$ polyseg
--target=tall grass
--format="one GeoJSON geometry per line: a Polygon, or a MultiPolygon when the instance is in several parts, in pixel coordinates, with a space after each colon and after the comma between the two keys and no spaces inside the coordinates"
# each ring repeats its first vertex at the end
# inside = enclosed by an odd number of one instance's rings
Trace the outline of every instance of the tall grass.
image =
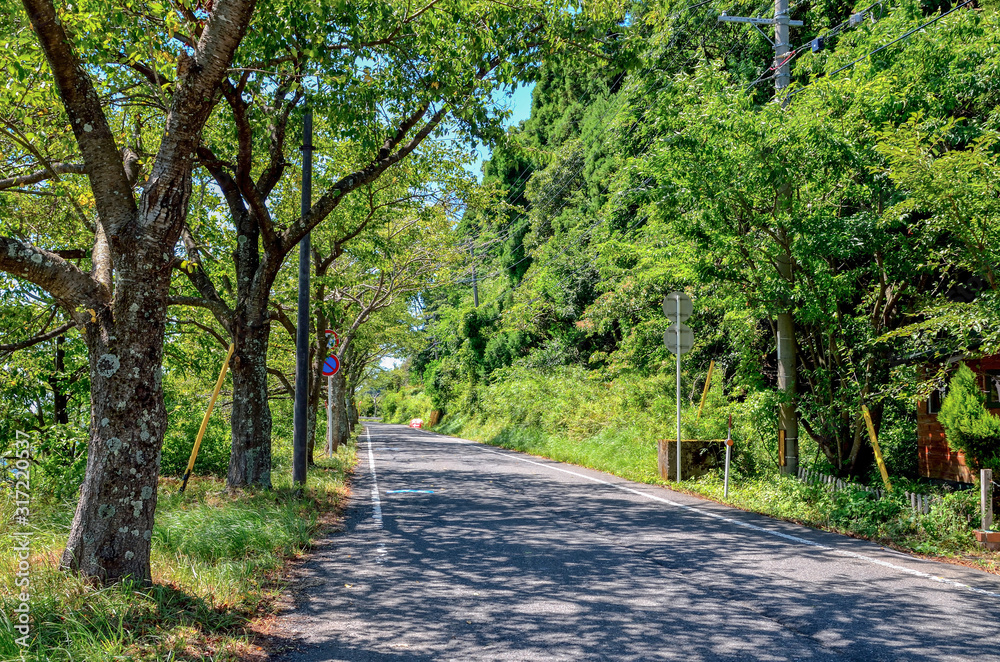
{"type": "MultiPolygon", "coordinates": [[[[153,587],[123,585],[101,588],[58,570],[58,559],[68,533],[74,502],[49,499],[43,494],[36,495],[32,513],[31,602],[33,643],[24,659],[91,662],[119,660],[239,660],[260,654],[252,642],[251,619],[273,613],[275,599],[281,590],[280,571],[288,558],[304,550],[319,527],[321,515],[331,512],[346,493],[345,474],[355,460],[353,444],[341,448],[339,454],[310,471],[307,489],[301,495],[291,485],[284,442],[276,444],[275,488],[271,491],[227,492],[222,479],[194,477],[183,495],[178,494],[179,480],[161,479],[152,544],[153,587]]],[[[0,613],[0,660],[22,659],[9,618],[20,590],[13,584],[16,561],[7,551],[11,549],[13,502],[9,494],[0,495],[0,514],[5,528],[0,529],[0,613]]]]}

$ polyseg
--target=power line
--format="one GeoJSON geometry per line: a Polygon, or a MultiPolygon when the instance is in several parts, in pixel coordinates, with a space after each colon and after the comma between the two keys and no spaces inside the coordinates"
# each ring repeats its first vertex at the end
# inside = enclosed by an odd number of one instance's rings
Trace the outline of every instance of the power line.
{"type": "Polygon", "coordinates": [[[827,78],[833,76],[851,67],[873,55],[905,39],[915,33],[933,24],[961,8],[971,3],[973,0],[965,0],[964,2],[954,7],[950,10],[919,26],[911,30],[894,40],[860,57],[829,74],[826,74],[827,78]]]}
{"type": "MultiPolygon", "coordinates": [[[[476,246],[482,255],[484,253],[483,249],[506,240],[516,228],[516,222],[526,217],[531,208],[537,207],[537,204],[529,208],[524,209],[520,214],[511,220],[509,226],[506,231],[502,232],[500,236],[484,244],[476,246]]],[[[565,177],[563,185],[558,190],[551,194],[545,202],[551,201],[562,192],[569,183],[575,179],[586,164],[586,161],[581,161],[580,167],[565,177]]],[[[701,7],[713,1],[714,0],[706,0],[688,6],[680,10],[667,20],[673,20],[678,18],[689,10],[701,7]]],[[[594,140],[589,147],[581,151],[585,153],[595,144],[599,138],[604,137],[602,132],[594,140]]],[[[620,82],[627,72],[622,72],[616,81],[612,86],[616,85],[620,82]]],[[[642,76],[651,72],[655,68],[651,64],[642,74],[642,76]]],[[[608,111],[606,110],[598,122],[603,122],[604,118],[608,111]]],[[[709,22],[706,22],[700,34],[702,34],[708,26],[709,22]]],[[[583,95],[582,94],[577,97],[577,103],[581,100],[583,95]]],[[[620,112],[621,108],[615,111],[615,116],[620,112]]],[[[644,118],[645,112],[643,116],[639,121],[644,118]]]]}

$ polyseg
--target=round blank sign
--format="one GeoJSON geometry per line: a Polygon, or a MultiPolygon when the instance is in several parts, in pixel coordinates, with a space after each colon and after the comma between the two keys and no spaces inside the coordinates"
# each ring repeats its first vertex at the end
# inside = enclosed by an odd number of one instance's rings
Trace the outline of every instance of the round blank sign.
{"type": "Polygon", "coordinates": [[[693,332],[690,328],[682,323],[676,322],[669,326],[664,335],[664,343],[670,352],[676,355],[679,353],[682,355],[690,352],[693,346],[694,339],[693,332]],[[679,340],[680,351],[678,352],[678,330],[680,335],[679,340]]]}
{"type": "Polygon", "coordinates": [[[663,302],[663,310],[666,317],[672,322],[684,322],[691,316],[693,309],[692,301],[687,295],[682,292],[675,291],[665,296],[663,302]]]}

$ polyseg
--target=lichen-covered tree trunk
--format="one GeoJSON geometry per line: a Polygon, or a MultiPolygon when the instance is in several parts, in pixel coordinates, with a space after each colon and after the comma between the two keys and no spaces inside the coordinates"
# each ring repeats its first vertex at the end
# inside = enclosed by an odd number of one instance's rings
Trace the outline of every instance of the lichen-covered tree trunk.
{"type": "Polygon", "coordinates": [[[83,333],[89,350],[92,411],[87,469],[61,565],[106,583],[130,579],[146,584],[151,583],[150,550],[160,462],[160,449],[167,424],[161,380],[162,341],[166,316],[166,296],[170,269],[161,259],[157,269],[143,273],[121,269],[114,304],[98,313],[83,333]]]}
{"type": "MultiPolygon", "coordinates": [[[[328,378],[322,374],[323,365],[330,351],[327,347],[327,340],[325,332],[328,326],[328,320],[320,307],[316,316],[316,326],[311,347],[308,403],[307,416],[307,463],[311,465],[315,464],[315,451],[318,438],[323,440],[319,447],[325,451],[326,425],[326,404],[323,398],[326,393],[324,387],[328,378]]],[[[325,286],[321,282],[314,291],[314,301],[322,301],[325,293],[325,286]]]]}
{"type": "Polygon", "coordinates": [[[317,420],[317,408],[311,401],[307,405],[307,418],[306,422],[307,444],[307,465],[311,465],[315,464],[314,455],[317,429],[320,427],[317,420]]]}
{"type": "Polygon", "coordinates": [[[233,392],[233,404],[231,417],[232,431],[232,448],[226,486],[232,488],[250,487],[271,488],[271,436],[272,420],[267,391],[267,353],[270,329],[270,324],[266,317],[258,318],[255,323],[244,323],[245,317],[235,316],[233,324],[234,352],[231,361],[233,392]]]}
{"type": "Polygon", "coordinates": [[[348,413],[348,420],[352,429],[356,427],[359,421],[359,416],[352,388],[348,388],[347,391],[348,413]]]}

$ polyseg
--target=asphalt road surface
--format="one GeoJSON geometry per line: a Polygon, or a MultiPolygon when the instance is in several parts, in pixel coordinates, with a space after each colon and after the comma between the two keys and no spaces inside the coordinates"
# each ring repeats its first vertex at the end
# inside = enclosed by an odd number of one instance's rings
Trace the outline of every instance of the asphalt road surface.
{"type": "Polygon", "coordinates": [[[278,658],[287,662],[479,660],[1000,660],[1000,577],[963,567],[920,560],[866,542],[804,528],[590,470],[400,426],[371,424],[359,443],[359,458],[345,530],[325,541],[306,564],[296,606],[280,623],[294,649],[278,658]]]}

